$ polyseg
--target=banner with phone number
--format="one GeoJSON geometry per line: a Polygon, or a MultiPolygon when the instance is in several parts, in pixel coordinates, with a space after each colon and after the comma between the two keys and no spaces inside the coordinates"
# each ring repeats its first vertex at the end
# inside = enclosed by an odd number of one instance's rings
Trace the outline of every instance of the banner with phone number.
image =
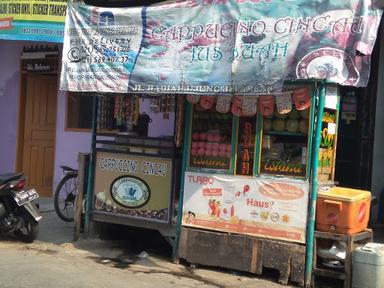
{"type": "Polygon", "coordinates": [[[78,91],[194,94],[222,95],[227,94],[261,94],[280,91],[285,80],[311,79],[324,79],[347,86],[367,86],[370,69],[370,57],[376,40],[376,36],[382,14],[381,1],[373,0],[342,0],[338,1],[298,0],[293,1],[279,0],[239,0],[235,1],[209,0],[191,0],[172,3],[161,3],[155,6],[131,8],[102,8],[69,2],[66,22],[61,83],[61,90],[78,91]]]}
{"type": "Polygon", "coordinates": [[[255,177],[244,177],[202,173],[186,172],[185,177],[183,214],[182,225],[187,226],[208,229],[212,230],[286,240],[301,243],[305,242],[308,202],[308,195],[309,187],[308,182],[289,178],[255,177]]]}
{"type": "Polygon", "coordinates": [[[64,27],[67,4],[68,0],[0,0],[0,39],[11,40],[19,40],[42,41],[62,43],[64,35],[64,27]]]}

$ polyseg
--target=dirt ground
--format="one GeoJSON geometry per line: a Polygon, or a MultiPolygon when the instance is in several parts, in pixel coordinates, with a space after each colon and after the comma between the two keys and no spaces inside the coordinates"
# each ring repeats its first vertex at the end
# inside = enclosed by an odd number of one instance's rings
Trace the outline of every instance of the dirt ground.
{"type": "Polygon", "coordinates": [[[9,237],[3,237],[0,242],[0,272],[0,287],[4,288],[19,287],[27,288],[48,287],[74,287],[78,288],[119,287],[141,288],[150,287],[160,288],[165,287],[254,287],[272,288],[279,287],[294,287],[276,284],[277,275],[269,274],[267,278],[261,278],[235,271],[223,270],[205,267],[197,267],[193,269],[185,263],[177,264],[172,263],[170,259],[170,249],[163,242],[153,246],[154,241],[160,241],[161,237],[151,236],[153,241],[143,241],[136,237],[121,240],[103,240],[96,238],[81,239],[75,242],[72,241],[73,233],[73,226],[60,220],[54,212],[51,203],[49,200],[40,202],[43,219],[40,225],[40,231],[38,240],[31,244],[26,244],[9,237]]]}

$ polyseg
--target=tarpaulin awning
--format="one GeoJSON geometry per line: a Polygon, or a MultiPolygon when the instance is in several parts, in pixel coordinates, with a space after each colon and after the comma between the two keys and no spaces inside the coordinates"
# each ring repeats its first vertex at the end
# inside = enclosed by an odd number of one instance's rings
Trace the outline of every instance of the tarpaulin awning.
{"type": "Polygon", "coordinates": [[[68,4],[65,32],[61,81],[61,89],[75,91],[196,94],[216,95],[253,95],[269,93],[280,90],[285,80],[313,79],[324,79],[347,86],[367,86],[370,69],[370,59],[383,10],[370,0],[299,0],[293,1],[273,0],[247,1],[194,0],[163,4],[151,7],[125,8],[104,8],[75,3],[68,4]]]}

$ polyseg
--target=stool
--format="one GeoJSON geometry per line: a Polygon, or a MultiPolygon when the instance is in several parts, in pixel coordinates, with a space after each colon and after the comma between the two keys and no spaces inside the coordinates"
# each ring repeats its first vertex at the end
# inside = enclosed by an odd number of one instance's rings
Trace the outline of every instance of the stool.
{"type": "Polygon", "coordinates": [[[330,278],[344,280],[344,288],[351,288],[352,264],[352,251],[358,246],[366,244],[364,243],[372,242],[373,238],[373,233],[371,229],[366,229],[366,230],[356,234],[350,235],[333,233],[329,232],[315,231],[314,236],[314,243],[313,264],[312,283],[312,287],[314,287],[314,280],[315,276],[320,276],[330,278]],[[346,245],[346,257],[344,263],[344,269],[341,271],[336,271],[329,268],[318,267],[317,260],[317,243],[319,239],[336,240],[334,241],[344,242],[346,245]]]}

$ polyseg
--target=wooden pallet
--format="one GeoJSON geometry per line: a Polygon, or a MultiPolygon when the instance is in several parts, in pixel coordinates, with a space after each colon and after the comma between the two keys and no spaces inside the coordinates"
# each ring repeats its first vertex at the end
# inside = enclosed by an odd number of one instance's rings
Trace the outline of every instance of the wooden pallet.
{"type": "Polygon", "coordinates": [[[178,253],[178,257],[185,260],[190,263],[208,266],[219,267],[254,273],[260,276],[263,272],[263,268],[271,268],[279,271],[278,283],[287,284],[289,280],[296,283],[300,286],[304,286],[305,252],[305,245],[295,243],[280,241],[248,236],[216,232],[190,228],[182,227],[178,253]]]}

